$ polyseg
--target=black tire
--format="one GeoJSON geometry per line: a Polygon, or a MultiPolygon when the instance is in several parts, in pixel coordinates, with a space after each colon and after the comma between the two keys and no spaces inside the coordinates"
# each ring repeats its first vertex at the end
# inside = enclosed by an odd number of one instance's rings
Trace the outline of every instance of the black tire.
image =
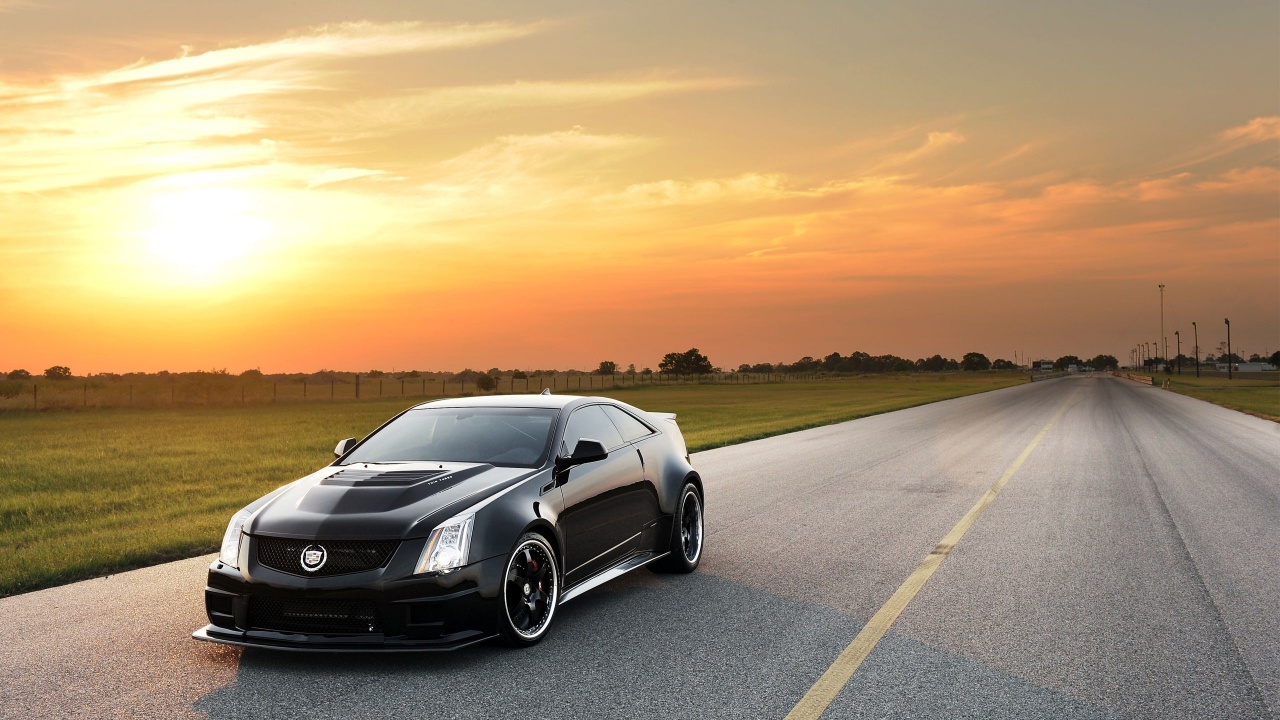
{"type": "Polygon", "coordinates": [[[499,628],[502,639],[510,645],[517,647],[531,646],[542,640],[549,630],[559,598],[560,582],[557,559],[551,545],[543,535],[536,533],[526,533],[519,538],[507,559],[499,616],[499,628]]]}
{"type": "Polygon", "coordinates": [[[681,492],[680,500],[673,518],[672,535],[667,556],[649,565],[652,571],[666,573],[692,573],[698,566],[702,556],[704,543],[703,510],[702,496],[693,483],[686,483],[681,492]]]}

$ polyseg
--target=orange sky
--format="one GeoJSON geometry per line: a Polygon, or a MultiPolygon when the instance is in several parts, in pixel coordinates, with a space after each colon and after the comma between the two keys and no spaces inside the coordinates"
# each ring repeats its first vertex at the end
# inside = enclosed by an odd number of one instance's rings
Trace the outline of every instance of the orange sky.
{"type": "Polygon", "coordinates": [[[1165,283],[1165,334],[1199,323],[1202,349],[1213,352],[1230,316],[1233,345],[1247,354],[1280,347],[1280,7],[1273,3],[963,3],[618,3],[270,2],[170,3],[0,0],[0,370],[69,365],[76,373],[259,367],[266,372],[336,369],[588,368],[605,359],[654,367],[664,353],[696,346],[724,367],[854,350],[909,356],[1115,354],[1160,335],[1158,283],[1165,283]]]}

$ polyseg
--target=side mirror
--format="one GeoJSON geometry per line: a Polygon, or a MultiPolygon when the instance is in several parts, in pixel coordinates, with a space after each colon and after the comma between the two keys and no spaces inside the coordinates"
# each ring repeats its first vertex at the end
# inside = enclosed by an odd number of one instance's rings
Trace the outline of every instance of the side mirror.
{"type": "Polygon", "coordinates": [[[572,453],[569,457],[558,458],[557,462],[562,468],[566,468],[605,459],[609,454],[601,442],[587,438],[582,438],[577,443],[572,453]]]}
{"type": "Polygon", "coordinates": [[[340,458],[352,449],[357,444],[357,440],[354,438],[348,438],[338,442],[334,450],[334,454],[335,458],[340,458]]]}

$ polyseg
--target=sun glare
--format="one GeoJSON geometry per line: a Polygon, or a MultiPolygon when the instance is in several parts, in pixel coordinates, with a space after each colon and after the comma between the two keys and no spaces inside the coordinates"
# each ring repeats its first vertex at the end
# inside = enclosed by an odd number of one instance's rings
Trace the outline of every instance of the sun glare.
{"type": "Polygon", "coordinates": [[[154,197],[150,204],[151,224],[144,232],[150,252],[189,277],[210,280],[218,278],[234,270],[236,261],[245,259],[267,236],[270,227],[256,213],[254,197],[245,191],[223,188],[196,188],[176,191],[154,197]]]}

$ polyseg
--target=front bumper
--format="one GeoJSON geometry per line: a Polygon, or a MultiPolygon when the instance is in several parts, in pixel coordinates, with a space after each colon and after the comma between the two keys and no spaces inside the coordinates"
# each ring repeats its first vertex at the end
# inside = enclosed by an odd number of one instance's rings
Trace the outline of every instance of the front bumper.
{"type": "Polygon", "coordinates": [[[412,576],[414,553],[407,564],[394,557],[385,568],[346,575],[307,578],[279,572],[250,561],[244,572],[215,561],[210,567],[205,596],[209,624],[193,633],[194,639],[242,646],[305,651],[398,651],[453,650],[496,636],[505,563],[501,556],[480,561],[445,575],[412,576]]]}

